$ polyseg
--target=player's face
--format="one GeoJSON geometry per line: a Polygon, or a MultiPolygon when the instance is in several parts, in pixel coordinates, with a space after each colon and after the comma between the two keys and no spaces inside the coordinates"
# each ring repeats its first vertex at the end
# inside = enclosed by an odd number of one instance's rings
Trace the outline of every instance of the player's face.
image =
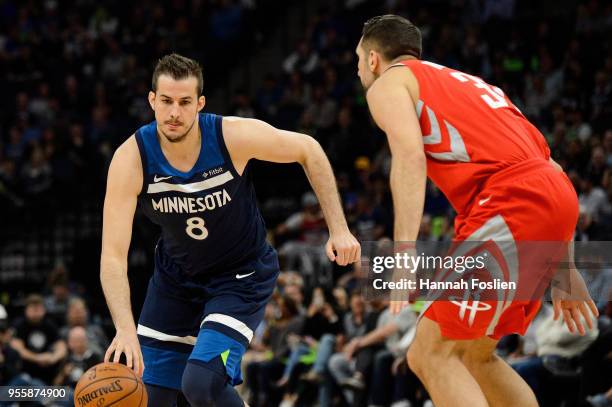
{"type": "Polygon", "coordinates": [[[197,78],[190,76],[184,79],[177,80],[168,75],[160,75],[157,82],[157,91],[149,93],[149,102],[154,110],[159,132],[170,142],[176,143],[184,140],[194,126],[198,112],[204,107],[205,101],[203,95],[198,98],[197,91],[198,85],[197,78]]]}
{"type": "Polygon", "coordinates": [[[366,91],[372,85],[376,78],[374,74],[371,70],[369,60],[365,50],[362,45],[361,39],[356,49],[356,53],[358,58],[358,75],[360,79],[361,83],[366,91]]]}

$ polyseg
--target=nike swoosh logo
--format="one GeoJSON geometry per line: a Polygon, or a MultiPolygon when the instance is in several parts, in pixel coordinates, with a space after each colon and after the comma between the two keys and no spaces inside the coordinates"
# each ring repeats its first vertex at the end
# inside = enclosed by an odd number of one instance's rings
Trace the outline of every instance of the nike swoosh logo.
{"type": "Polygon", "coordinates": [[[479,200],[478,204],[481,206],[490,200],[492,196],[490,196],[484,199],[479,200]]]}
{"type": "Polygon", "coordinates": [[[255,273],[257,271],[253,271],[253,272],[246,274],[236,274],[236,279],[241,279],[249,276],[255,273]]]}
{"type": "Polygon", "coordinates": [[[159,178],[156,174],[154,177],[154,182],[158,182],[164,180],[172,178],[172,176],[160,177],[159,178]]]}

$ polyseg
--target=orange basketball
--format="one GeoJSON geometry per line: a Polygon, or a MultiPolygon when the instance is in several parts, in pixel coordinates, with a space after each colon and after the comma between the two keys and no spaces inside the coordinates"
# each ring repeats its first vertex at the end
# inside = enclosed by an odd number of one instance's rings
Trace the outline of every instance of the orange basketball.
{"type": "Polygon", "coordinates": [[[136,376],[133,370],[122,364],[116,363],[100,363],[86,371],[79,380],[75,389],[74,400],[75,407],[103,407],[111,405],[125,407],[146,407],[148,399],[145,387],[140,378],[136,376]]]}

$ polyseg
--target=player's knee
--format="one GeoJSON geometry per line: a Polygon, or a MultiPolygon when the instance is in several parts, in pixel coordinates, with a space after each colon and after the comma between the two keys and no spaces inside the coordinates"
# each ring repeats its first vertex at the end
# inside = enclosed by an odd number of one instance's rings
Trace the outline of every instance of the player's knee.
{"type": "Polygon", "coordinates": [[[419,375],[428,370],[428,366],[437,365],[444,362],[444,359],[451,356],[448,347],[442,345],[433,340],[423,340],[423,338],[415,338],[415,339],[408,349],[406,356],[406,360],[409,367],[415,374],[419,375]]]}
{"type": "Polygon", "coordinates": [[[469,369],[473,368],[477,368],[484,365],[496,362],[498,357],[494,354],[490,352],[475,352],[465,351],[461,356],[461,360],[464,365],[469,369]]]}
{"type": "Polygon", "coordinates": [[[183,374],[182,381],[182,391],[192,407],[211,407],[215,405],[215,401],[220,392],[225,387],[225,379],[221,374],[205,364],[189,361],[183,374]]]}

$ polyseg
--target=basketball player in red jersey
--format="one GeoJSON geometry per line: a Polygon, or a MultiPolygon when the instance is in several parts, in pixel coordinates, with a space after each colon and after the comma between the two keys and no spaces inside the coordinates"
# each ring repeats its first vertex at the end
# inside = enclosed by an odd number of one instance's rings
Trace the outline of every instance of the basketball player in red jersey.
{"type": "MultiPolygon", "coordinates": [[[[577,195],[562,169],[550,157],[550,151],[542,134],[524,117],[499,88],[487,84],[480,78],[433,63],[421,60],[421,37],[419,29],[403,17],[386,15],[373,18],[366,22],[357,48],[359,77],[366,91],[369,108],[376,123],[386,133],[392,154],[390,180],[395,210],[394,240],[408,242],[416,240],[423,208],[427,175],[442,190],[458,214],[455,223],[455,241],[558,242],[570,248],[578,213],[577,195]]],[[[407,354],[408,364],[426,386],[436,407],[538,406],[533,392],[514,370],[494,353],[498,340],[507,333],[523,334],[539,308],[541,301],[524,299],[512,301],[496,301],[480,307],[477,301],[432,301],[418,324],[416,336],[407,354]]],[[[585,324],[591,329],[597,310],[579,273],[570,265],[571,295],[554,288],[552,294],[556,319],[561,315],[570,331],[585,334],[585,324]]],[[[391,309],[395,312],[407,305],[407,298],[392,302],[391,309]]],[[[573,266],[573,254],[566,248],[566,262],[573,266]]],[[[519,276],[528,271],[516,261],[519,276]]]]}

